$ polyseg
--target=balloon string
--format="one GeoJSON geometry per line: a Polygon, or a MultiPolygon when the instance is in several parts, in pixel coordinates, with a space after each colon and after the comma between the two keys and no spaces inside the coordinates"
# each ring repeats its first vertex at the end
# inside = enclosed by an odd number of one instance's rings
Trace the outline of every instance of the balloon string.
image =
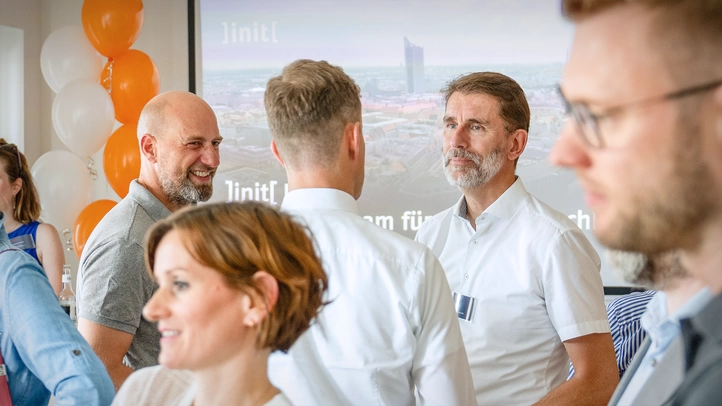
{"type": "Polygon", "coordinates": [[[106,89],[109,94],[112,94],[112,84],[113,72],[114,62],[113,58],[109,58],[108,61],[109,61],[108,70],[108,75],[103,81],[103,85],[106,89]]]}
{"type": "Polygon", "coordinates": [[[98,173],[93,166],[95,163],[92,157],[88,156],[87,158],[88,162],[87,168],[88,168],[90,175],[93,180],[97,180],[98,178],[98,173]]]}
{"type": "Polygon", "coordinates": [[[73,251],[72,233],[70,229],[64,229],[62,232],[63,236],[65,237],[66,251],[73,251]]]}

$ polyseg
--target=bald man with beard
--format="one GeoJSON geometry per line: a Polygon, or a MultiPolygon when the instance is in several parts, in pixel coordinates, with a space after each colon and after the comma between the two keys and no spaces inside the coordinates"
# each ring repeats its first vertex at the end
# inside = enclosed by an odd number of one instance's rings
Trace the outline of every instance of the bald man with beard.
{"type": "Polygon", "coordinates": [[[641,326],[648,335],[640,347],[610,401],[609,405],[651,405],[666,404],[682,382],[685,368],[684,349],[681,333],[680,320],[695,316],[712,298],[711,291],[698,279],[690,275],[680,263],[678,251],[673,251],[649,257],[643,254],[616,250],[609,250],[608,255],[611,264],[621,277],[633,284],[659,290],[651,299],[641,317],[641,326]]]}
{"type": "Polygon", "coordinates": [[[147,230],[156,222],[184,207],[211,198],[213,177],[219,164],[219,145],[222,139],[214,112],[206,102],[192,93],[181,91],[170,91],[156,96],[144,107],[139,119],[137,131],[141,155],[140,177],[130,184],[128,195],[107,214],[89,237],[80,260],[77,288],[78,329],[105,365],[117,389],[133,370],[157,364],[160,336],[156,326],[142,318],[142,309],[157,287],[147,272],[144,261],[144,237],[147,230]]]}

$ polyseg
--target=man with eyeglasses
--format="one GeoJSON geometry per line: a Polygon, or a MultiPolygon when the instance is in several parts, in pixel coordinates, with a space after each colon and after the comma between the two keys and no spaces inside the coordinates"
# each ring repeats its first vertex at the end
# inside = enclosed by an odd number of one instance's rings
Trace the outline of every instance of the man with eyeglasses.
{"type": "Polygon", "coordinates": [[[417,240],[429,246],[442,263],[451,287],[471,370],[478,403],[482,405],[579,404],[602,404],[609,400],[619,379],[615,355],[604,303],[599,257],[581,230],[566,216],[533,197],[515,174],[516,162],[526,146],[530,119],[530,110],[522,88],[513,79],[496,72],[477,72],[454,79],[443,92],[446,102],[443,137],[443,165],[448,181],[464,194],[454,206],[432,217],[422,225],[416,236],[417,240]],[[577,370],[575,377],[567,381],[570,357],[577,370]]]}
{"type": "MultiPolygon", "coordinates": [[[[563,13],[576,23],[576,33],[561,88],[571,119],[550,155],[555,164],[575,169],[585,193],[586,202],[596,215],[596,236],[608,247],[654,255],[673,249],[679,249],[682,265],[707,285],[715,296],[695,317],[680,320],[676,333],[684,336],[685,378],[670,401],[677,405],[722,404],[722,262],[722,40],[722,0],[641,0],[634,2],[602,0],[563,0],[563,13]]],[[[637,399],[636,404],[645,404],[645,399],[637,399]]]]}

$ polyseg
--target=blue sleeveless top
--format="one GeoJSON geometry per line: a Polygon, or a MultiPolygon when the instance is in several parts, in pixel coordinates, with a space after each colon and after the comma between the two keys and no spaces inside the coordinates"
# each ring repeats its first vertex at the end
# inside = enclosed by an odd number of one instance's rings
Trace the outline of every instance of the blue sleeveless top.
{"type": "Polygon", "coordinates": [[[17,248],[22,249],[40,263],[36,250],[36,233],[40,222],[36,221],[27,224],[22,225],[12,232],[8,233],[9,241],[17,248]]]}

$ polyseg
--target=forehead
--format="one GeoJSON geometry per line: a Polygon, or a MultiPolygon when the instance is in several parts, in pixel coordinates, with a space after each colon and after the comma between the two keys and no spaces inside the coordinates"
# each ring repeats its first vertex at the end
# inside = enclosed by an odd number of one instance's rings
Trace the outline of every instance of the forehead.
{"type": "Polygon", "coordinates": [[[180,234],[176,229],[171,230],[162,237],[155,250],[154,267],[153,271],[157,275],[182,264],[187,264],[196,262],[187,250],[180,234]]]}
{"type": "Polygon", "coordinates": [[[655,49],[650,40],[650,30],[654,14],[641,6],[631,5],[623,5],[614,7],[592,16],[583,19],[577,23],[572,48],[563,75],[562,88],[567,98],[573,101],[592,103],[597,102],[614,105],[655,95],[672,89],[674,85],[660,56],[664,50],[655,49]]]}
{"type": "Polygon", "coordinates": [[[171,138],[178,138],[185,139],[192,138],[210,140],[219,138],[220,134],[216,117],[214,112],[208,108],[202,108],[192,109],[181,107],[169,107],[165,121],[166,129],[165,133],[171,136],[171,138]]]}
{"type": "Polygon", "coordinates": [[[479,93],[465,93],[455,92],[450,96],[446,106],[446,110],[445,114],[446,118],[452,118],[464,121],[474,118],[479,119],[479,118],[488,120],[499,116],[499,110],[500,108],[498,100],[494,97],[487,94],[479,93]]]}

